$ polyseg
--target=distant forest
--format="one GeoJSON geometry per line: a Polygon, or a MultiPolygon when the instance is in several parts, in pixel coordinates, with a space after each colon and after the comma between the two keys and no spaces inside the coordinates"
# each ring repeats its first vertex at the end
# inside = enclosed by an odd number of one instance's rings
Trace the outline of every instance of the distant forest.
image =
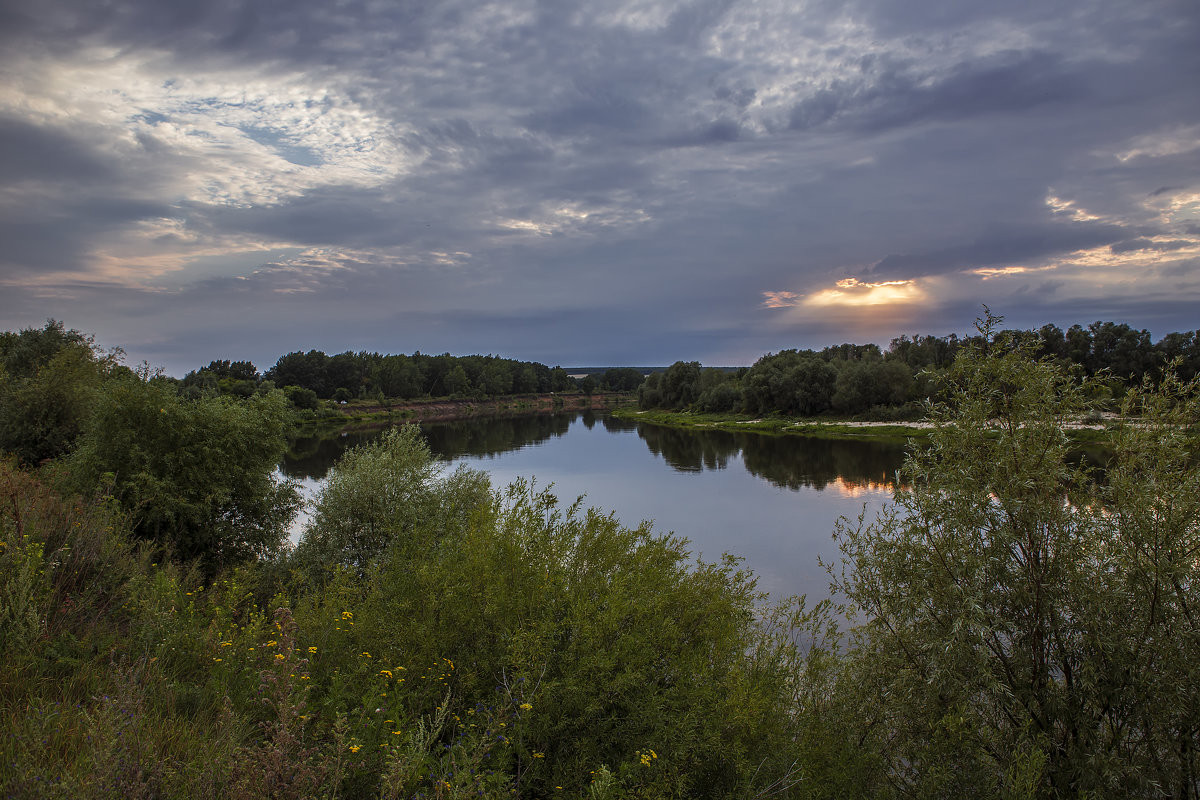
{"type": "Polygon", "coordinates": [[[432,356],[417,352],[411,355],[345,352],[331,356],[319,350],[291,352],[279,358],[275,365],[260,375],[253,362],[220,360],[188,373],[180,383],[184,394],[198,395],[215,392],[245,396],[273,388],[282,388],[298,408],[316,408],[320,400],[347,401],[353,399],[413,399],[427,397],[483,398],[517,394],[608,391],[634,392],[645,378],[641,371],[633,368],[614,368],[576,381],[563,368],[487,355],[454,356],[447,354],[432,356]]]}
{"type": "MultiPolygon", "coordinates": [[[[901,336],[892,340],[886,350],[875,344],[842,344],[818,350],[789,349],[765,355],[751,366],[738,369],[704,367],[698,362],[679,362],[646,376],[644,368],[614,367],[575,379],[562,368],[488,355],[344,353],[329,355],[319,350],[288,352],[263,374],[249,361],[215,360],[183,377],[179,389],[186,397],[215,393],[248,396],[280,387],[298,409],[317,409],[323,400],[348,401],[355,399],[480,398],[518,394],[580,392],[637,392],[640,408],[713,413],[867,416],[877,419],[909,419],[922,417],[924,401],[937,399],[941,378],[963,348],[979,337],[942,336],[927,335],[901,336]]],[[[1178,362],[1177,374],[1186,381],[1200,373],[1200,333],[1168,333],[1155,343],[1149,332],[1123,323],[1099,322],[1062,329],[1050,323],[1035,330],[1010,330],[1011,341],[1032,344],[1039,355],[1075,372],[1079,378],[1101,376],[1113,399],[1121,399],[1127,386],[1158,376],[1166,365],[1178,362]]]]}
{"type": "MultiPolygon", "coordinates": [[[[825,414],[866,415],[878,419],[908,419],[924,416],[924,401],[938,399],[943,376],[966,344],[986,345],[979,336],[960,338],[953,333],[947,337],[919,336],[894,338],[885,352],[876,344],[843,344],[819,350],[787,350],[765,355],[752,366],[734,371],[702,367],[699,362],[677,362],[661,373],[651,374],[639,389],[639,405],[645,409],[687,410],[708,413],[734,412],[810,416],[825,414]]],[[[1128,386],[1159,376],[1166,365],[1176,364],[1175,374],[1187,381],[1200,373],[1200,333],[1170,333],[1153,343],[1149,331],[1120,323],[1097,321],[1086,327],[1075,325],[1065,331],[1050,323],[1036,330],[1009,330],[1004,341],[1030,345],[1038,355],[1074,372],[1078,378],[1103,377],[1100,386],[1115,400],[1123,396],[1128,386]]]]}

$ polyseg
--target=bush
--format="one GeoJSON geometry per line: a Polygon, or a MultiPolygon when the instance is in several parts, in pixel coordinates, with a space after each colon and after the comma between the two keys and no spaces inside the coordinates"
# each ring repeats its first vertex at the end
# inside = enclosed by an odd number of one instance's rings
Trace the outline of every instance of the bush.
{"type": "Polygon", "coordinates": [[[992,318],[980,323],[984,340],[965,349],[948,374],[951,404],[935,411],[929,446],[913,453],[904,465],[895,509],[869,524],[843,525],[838,534],[844,560],[834,584],[866,621],[853,632],[853,646],[840,668],[838,704],[853,721],[865,747],[879,756],[875,785],[897,796],[1145,797],[1194,796],[1200,788],[1193,755],[1200,744],[1200,690],[1193,673],[1200,656],[1194,588],[1200,578],[1200,481],[1195,424],[1200,417],[1200,386],[1169,381],[1131,393],[1117,438],[1114,459],[1101,481],[1070,455],[1067,425],[1086,411],[1088,390],[1052,362],[1035,360],[1031,346],[994,333],[992,318]]]}
{"type": "Polygon", "coordinates": [[[240,400],[228,397],[180,398],[170,383],[145,374],[112,381],[98,397],[77,450],[64,464],[65,485],[80,493],[109,492],[131,516],[133,529],[139,537],[169,548],[181,560],[201,559],[210,575],[220,567],[277,552],[286,537],[287,527],[300,502],[294,486],[275,478],[276,466],[284,450],[290,418],[282,395],[273,394],[240,400]]]}

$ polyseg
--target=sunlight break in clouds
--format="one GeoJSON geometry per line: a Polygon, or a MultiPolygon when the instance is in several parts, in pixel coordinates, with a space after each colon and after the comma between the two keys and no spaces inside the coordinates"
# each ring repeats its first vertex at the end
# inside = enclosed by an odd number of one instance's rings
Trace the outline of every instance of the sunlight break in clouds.
{"type": "Polygon", "coordinates": [[[1084,222],[1098,220],[1102,218],[1076,206],[1074,201],[1065,200],[1056,196],[1052,193],[1045,198],[1045,204],[1052,209],[1053,213],[1058,214],[1068,214],[1073,221],[1084,222]]]}
{"type": "Polygon", "coordinates": [[[869,306],[903,304],[915,302],[923,300],[925,296],[914,280],[899,280],[874,283],[862,282],[855,278],[846,278],[835,283],[837,288],[818,291],[807,296],[803,301],[803,305],[818,306],[869,306]]]}

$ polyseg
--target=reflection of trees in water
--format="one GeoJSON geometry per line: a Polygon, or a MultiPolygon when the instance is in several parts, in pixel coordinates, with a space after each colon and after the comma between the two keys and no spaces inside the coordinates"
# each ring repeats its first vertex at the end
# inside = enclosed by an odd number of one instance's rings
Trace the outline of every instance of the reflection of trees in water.
{"type": "MultiPolygon", "coordinates": [[[[904,455],[904,445],[881,442],[832,440],[794,436],[778,437],[749,433],[664,427],[587,412],[561,414],[479,418],[423,425],[423,431],[435,456],[448,459],[463,455],[479,457],[496,455],[564,435],[577,418],[590,428],[600,425],[609,433],[636,432],[652,453],[662,457],[674,470],[688,472],[725,469],[739,454],[748,472],[779,487],[795,490],[806,487],[822,489],[834,482],[843,488],[891,486],[904,455]]],[[[299,438],[292,443],[280,468],[288,477],[320,480],[348,448],[372,441],[384,433],[382,428],[299,438]]]]}
{"type": "Polygon", "coordinates": [[[605,430],[611,433],[627,432],[636,430],[639,424],[638,421],[619,418],[607,415],[603,415],[600,420],[605,430]]]}
{"type": "Polygon", "coordinates": [[[479,418],[422,426],[432,451],[437,457],[450,458],[462,455],[479,456],[490,456],[513,450],[531,444],[536,444],[565,434],[576,415],[559,414],[551,415],[502,418],[479,418]]]}
{"type": "Polygon", "coordinates": [[[349,448],[373,441],[383,434],[383,429],[367,430],[300,437],[291,441],[280,466],[284,475],[289,478],[322,480],[333,464],[349,448]]]}
{"type": "MultiPolygon", "coordinates": [[[[538,443],[565,434],[578,413],[504,418],[492,417],[426,424],[421,427],[435,457],[447,459],[462,455],[490,456],[538,443]]],[[[291,443],[281,465],[282,472],[288,477],[321,480],[347,449],[372,441],[381,436],[386,428],[381,428],[301,437],[291,443]]]]}
{"type": "Polygon", "coordinates": [[[752,474],[780,487],[796,490],[805,487],[823,489],[834,481],[846,486],[891,486],[904,455],[904,445],[889,442],[832,440],[808,437],[779,437],[757,434],[670,428],[640,423],[636,429],[650,450],[677,470],[696,472],[706,469],[725,469],[730,458],[741,454],[746,469],[752,474]]]}
{"type": "Polygon", "coordinates": [[[892,442],[835,440],[806,437],[774,437],[758,436],[748,440],[743,451],[743,458],[747,471],[778,486],[794,490],[806,487],[821,489],[834,482],[852,486],[894,486],[896,471],[903,461],[905,445],[892,442]]]}
{"type": "Polygon", "coordinates": [[[678,471],[693,472],[726,468],[730,457],[736,456],[741,450],[737,434],[720,431],[701,431],[694,429],[681,429],[645,424],[637,424],[637,433],[646,443],[651,452],[662,457],[672,467],[678,471]]]}

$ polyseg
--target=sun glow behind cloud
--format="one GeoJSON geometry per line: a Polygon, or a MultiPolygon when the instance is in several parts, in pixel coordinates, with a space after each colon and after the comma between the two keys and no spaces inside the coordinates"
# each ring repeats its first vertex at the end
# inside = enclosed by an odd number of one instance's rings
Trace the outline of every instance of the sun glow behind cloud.
{"type": "Polygon", "coordinates": [[[826,289],[811,294],[804,298],[803,303],[809,306],[871,306],[905,304],[924,300],[925,294],[917,285],[915,280],[901,280],[877,282],[863,282],[854,277],[837,281],[836,288],[826,289]]]}

